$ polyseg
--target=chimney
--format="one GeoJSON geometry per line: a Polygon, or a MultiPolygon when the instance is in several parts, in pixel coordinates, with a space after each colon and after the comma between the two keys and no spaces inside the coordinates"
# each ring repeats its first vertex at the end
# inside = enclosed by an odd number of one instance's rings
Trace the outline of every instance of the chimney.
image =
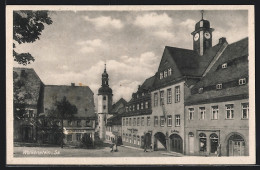
{"type": "Polygon", "coordinates": [[[71,87],[72,85],[74,88],[75,84],[76,83],[71,83],[71,87]]]}
{"type": "Polygon", "coordinates": [[[227,42],[225,37],[223,37],[219,39],[219,44],[223,44],[223,43],[227,42]]]}

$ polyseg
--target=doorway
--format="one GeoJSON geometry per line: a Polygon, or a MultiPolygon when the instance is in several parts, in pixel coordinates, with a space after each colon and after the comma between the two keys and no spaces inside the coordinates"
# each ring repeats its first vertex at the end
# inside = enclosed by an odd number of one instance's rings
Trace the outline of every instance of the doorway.
{"type": "Polygon", "coordinates": [[[232,156],[244,156],[245,154],[245,143],[244,138],[237,134],[235,134],[231,136],[230,137],[228,140],[228,148],[229,154],[227,155],[232,156]]]}
{"type": "Polygon", "coordinates": [[[175,152],[182,153],[183,153],[183,143],[182,139],[179,135],[175,134],[172,134],[170,137],[170,150],[175,152]]]}

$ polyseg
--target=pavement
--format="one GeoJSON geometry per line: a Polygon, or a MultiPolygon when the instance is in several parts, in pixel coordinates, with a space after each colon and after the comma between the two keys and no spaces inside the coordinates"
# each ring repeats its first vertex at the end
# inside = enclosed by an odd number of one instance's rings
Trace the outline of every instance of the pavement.
{"type": "Polygon", "coordinates": [[[174,156],[178,157],[182,155],[175,153],[171,153],[164,151],[143,152],[143,149],[134,147],[121,145],[122,146],[118,146],[118,152],[111,152],[111,148],[107,147],[92,149],[72,148],[66,147],[62,148],[58,147],[30,147],[24,146],[25,147],[18,146],[20,147],[14,147],[14,157],[165,157],[174,156]]]}

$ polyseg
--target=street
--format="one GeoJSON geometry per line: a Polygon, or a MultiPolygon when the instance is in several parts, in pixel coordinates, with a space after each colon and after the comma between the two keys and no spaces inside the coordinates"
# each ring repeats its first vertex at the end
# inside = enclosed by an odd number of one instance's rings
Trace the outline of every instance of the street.
{"type": "Polygon", "coordinates": [[[177,154],[165,155],[166,151],[162,151],[144,152],[140,149],[135,149],[122,146],[118,146],[118,152],[110,152],[111,149],[108,147],[106,147],[98,149],[88,149],[72,148],[64,147],[66,148],[54,147],[14,147],[14,157],[162,157],[177,156],[181,156],[177,154]]]}

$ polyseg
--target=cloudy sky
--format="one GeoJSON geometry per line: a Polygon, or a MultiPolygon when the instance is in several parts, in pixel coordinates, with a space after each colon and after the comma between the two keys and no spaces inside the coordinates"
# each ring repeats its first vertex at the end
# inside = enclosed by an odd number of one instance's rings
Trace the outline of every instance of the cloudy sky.
{"type": "MultiPolygon", "coordinates": [[[[138,86],[147,78],[154,75],[157,69],[165,46],[173,46],[183,48],[192,49],[192,37],[190,33],[194,31],[195,23],[201,19],[201,15],[200,11],[175,11],[168,10],[166,11],[155,11],[51,11],[49,16],[53,19],[53,24],[45,27],[39,40],[33,43],[17,45],[17,52],[30,52],[35,58],[35,62],[26,67],[34,68],[44,84],[68,85],[72,82],[77,84],[82,83],[89,86],[95,94],[96,101],[97,91],[101,84],[101,75],[104,69],[104,63],[107,62],[107,69],[110,80],[110,86],[113,90],[114,100],[115,101],[122,97],[129,101],[132,93],[136,91],[138,86]]],[[[248,15],[247,11],[237,11],[204,11],[204,19],[211,21],[211,27],[215,29],[213,33],[213,45],[215,45],[220,37],[226,37],[228,42],[231,43],[248,36],[248,15]]],[[[21,65],[15,64],[13,65],[21,67],[21,65]]]]}

